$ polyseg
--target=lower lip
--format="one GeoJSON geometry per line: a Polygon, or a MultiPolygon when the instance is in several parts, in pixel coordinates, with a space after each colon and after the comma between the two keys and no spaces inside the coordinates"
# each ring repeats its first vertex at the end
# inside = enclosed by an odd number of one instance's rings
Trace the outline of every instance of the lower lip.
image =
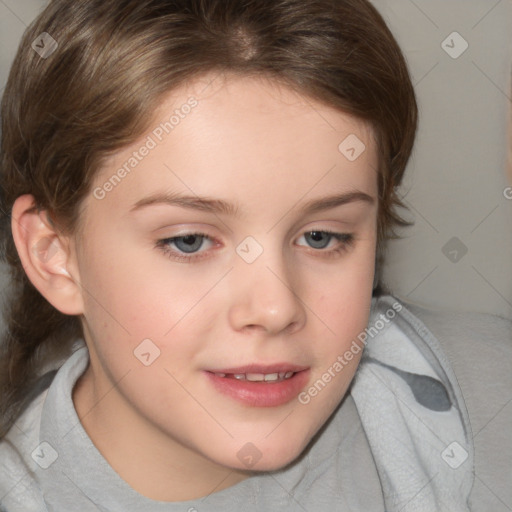
{"type": "Polygon", "coordinates": [[[254,407],[276,407],[287,403],[294,399],[307,384],[309,377],[309,370],[304,370],[294,374],[291,378],[278,382],[271,383],[267,382],[257,382],[221,377],[211,372],[205,372],[216,389],[222,393],[246,405],[254,407]]]}

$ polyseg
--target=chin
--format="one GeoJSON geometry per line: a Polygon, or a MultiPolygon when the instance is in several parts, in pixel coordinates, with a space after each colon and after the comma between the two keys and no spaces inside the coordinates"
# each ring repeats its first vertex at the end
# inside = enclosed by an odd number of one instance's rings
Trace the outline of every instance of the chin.
{"type": "Polygon", "coordinates": [[[292,444],[289,439],[278,444],[272,443],[268,443],[264,446],[251,443],[247,443],[237,452],[237,458],[233,462],[237,470],[246,470],[252,473],[276,471],[283,469],[292,464],[302,455],[307,444],[307,441],[302,440],[292,444]]]}

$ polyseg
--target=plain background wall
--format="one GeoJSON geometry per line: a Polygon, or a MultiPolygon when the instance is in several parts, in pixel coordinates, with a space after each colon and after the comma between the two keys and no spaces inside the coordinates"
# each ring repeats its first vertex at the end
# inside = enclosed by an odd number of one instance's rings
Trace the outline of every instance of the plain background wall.
{"type": "Polygon", "coordinates": [[[507,179],[507,123],[512,95],[510,78],[512,66],[512,2],[508,0],[375,0],[406,54],[416,88],[420,109],[420,127],[415,149],[401,192],[416,224],[402,231],[404,239],[390,244],[384,276],[396,295],[434,307],[491,312],[512,318],[512,211],[507,179]],[[468,49],[457,58],[452,58],[442,47],[452,52],[463,49],[463,40],[456,36],[447,38],[456,31],[468,44],[468,49]]]}
{"type": "MultiPolygon", "coordinates": [[[[507,138],[507,121],[512,100],[510,77],[512,66],[512,0],[374,0],[401,45],[409,63],[420,106],[420,126],[415,149],[400,193],[410,210],[402,215],[416,223],[413,227],[399,230],[403,239],[390,242],[383,278],[398,297],[435,308],[489,312],[512,318],[512,190],[506,174],[507,138]]],[[[46,2],[37,0],[0,0],[0,94],[3,88],[22,33],[46,2]]],[[[6,273],[0,273],[2,288],[7,286],[6,273]]]]}

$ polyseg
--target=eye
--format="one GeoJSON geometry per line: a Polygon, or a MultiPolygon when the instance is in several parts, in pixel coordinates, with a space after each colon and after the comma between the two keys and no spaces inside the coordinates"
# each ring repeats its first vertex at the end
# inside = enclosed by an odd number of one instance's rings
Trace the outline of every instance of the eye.
{"type": "Polygon", "coordinates": [[[188,260],[200,258],[205,251],[198,251],[205,245],[205,241],[208,241],[212,246],[213,240],[208,235],[201,233],[190,233],[179,236],[158,240],[157,245],[164,253],[177,260],[188,260]]]}
{"type": "MultiPolygon", "coordinates": [[[[188,262],[208,257],[209,253],[208,249],[215,245],[215,241],[209,236],[203,233],[189,233],[178,236],[170,237],[156,241],[156,247],[174,260],[188,262]]],[[[298,240],[304,239],[306,243],[315,253],[319,253],[327,257],[332,256],[336,256],[345,251],[355,243],[355,237],[353,234],[332,232],[327,230],[314,230],[304,233],[298,240]]]]}
{"type": "Polygon", "coordinates": [[[299,240],[304,239],[311,248],[328,253],[332,253],[336,254],[348,249],[355,241],[353,234],[343,233],[338,233],[325,230],[313,230],[303,234],[299,240]],[[334,242],[334,247],[332,247],[332,242],[334,242]],[[330,244],[331,248],[329,249],[330,244]]]}

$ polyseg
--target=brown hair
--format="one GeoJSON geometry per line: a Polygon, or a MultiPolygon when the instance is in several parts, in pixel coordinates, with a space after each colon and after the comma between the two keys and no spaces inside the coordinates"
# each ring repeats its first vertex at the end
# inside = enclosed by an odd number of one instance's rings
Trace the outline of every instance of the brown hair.
{"type": "MultiPolygon", "coordinates": [[[[25,32],[9,76],[2,103],[1,184],[2,235],[4,258],[9,265],[12,279],[5,316],[7,326],[0,357],[0,439],[26,404],[27,393],[41,373],[41,368],[71,353],[72,342],[83,335],[79,317],[62,315],[45,300],[26,277],[15,247],[10,227],[10,214],[15,199],[23,194],[33,194],[37,207],[47,211],[64,234],[78,229],[80,203],[89,192],[93,176],[105,156],[135,141],[148,127],[151,116],[164,94],[192,79],[211,71],[270,76],[303,94],[368,122],[373,127],[380,153],[378,176],[379,201],[376,270],[378,275],[386,238],[397,238],[392,226],[409,224],[394,211],[396,206],[404,207],[394,189],[400,183],[413,145],[417,121],[417,106],[406,63],[395,40],[379,13],[367,0],[74,0],[53,0],[25,32]],[[30,45],[45,31],[59,44],[52,55],[40,56],[30,45]]],[[[373,295],[384,292],[378,286],[373,295]]]]}

